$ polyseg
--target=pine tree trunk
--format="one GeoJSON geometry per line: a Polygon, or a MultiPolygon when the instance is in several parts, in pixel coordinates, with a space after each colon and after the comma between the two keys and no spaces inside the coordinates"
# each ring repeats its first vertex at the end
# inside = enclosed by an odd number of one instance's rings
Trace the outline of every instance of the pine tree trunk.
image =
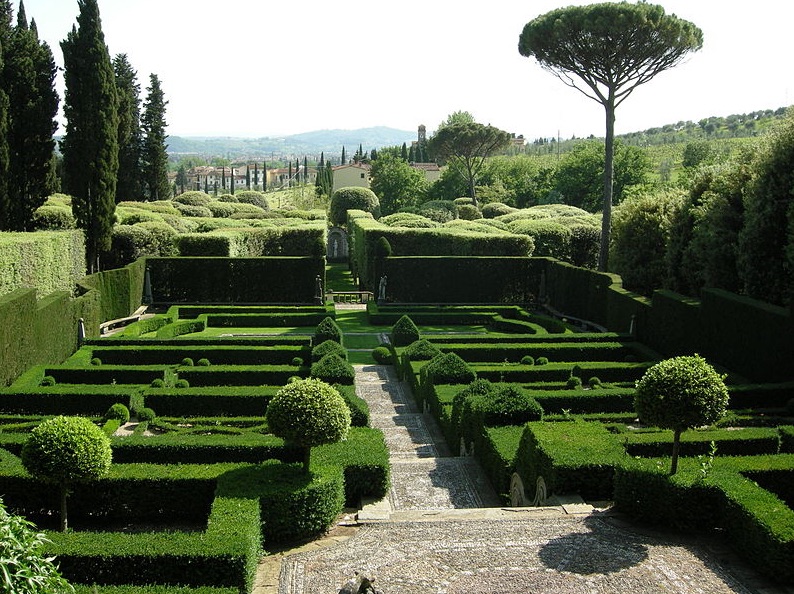
{"type": "Polygon", "coordinates": [[[611,95],[605,105],[606,117],[605,158],[604,181],[604,191],[602,225],[601,242],[598,263],[598,271],[607,272],[608,264],[611,227],[611,217],[614,181],[614,136],[615,110],[614,99],[611,95]]]}

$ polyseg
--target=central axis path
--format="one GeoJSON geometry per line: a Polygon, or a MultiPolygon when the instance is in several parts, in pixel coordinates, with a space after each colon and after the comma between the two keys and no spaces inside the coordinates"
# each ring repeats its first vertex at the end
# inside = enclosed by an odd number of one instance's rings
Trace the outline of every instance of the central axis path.
{"type": "Polygon", "coordinates": [[[391,473],[391,487],[387,501],[389,517],[383,517],[386,510],[383,504],[362,511],[358,519],[389,519],[396,512],[469,508],[499,507],[500,501],[476,460],[472,458],[452,457],[436,422],[430,415],[419,412],[407,385],[399,381],[393,367],[378,365],[356,366],[356,389],[359,396],[366,400],[370,408],[370,426],[382,430],[390,453],[391,473]]]}

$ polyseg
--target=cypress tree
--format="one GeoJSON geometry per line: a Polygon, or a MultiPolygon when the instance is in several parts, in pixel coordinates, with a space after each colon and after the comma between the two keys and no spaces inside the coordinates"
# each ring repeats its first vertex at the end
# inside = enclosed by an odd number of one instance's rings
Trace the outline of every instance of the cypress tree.
{"type": "Polygon", "coordinates": [[[143,178],[146,185],[146,196],[151,200],[160,200],[167,199],[170,194],[170,185],[168,181],[168,161],[165,129],[166,125],[165,116],[165,108],[168,102],[164,98],[159,79],[156,74],[151,74],[141,122],[144,136],[142,156],[143,168],[143,178]]]}
{"type": "Polygon", "coordinates": [[[303,180],[304,186],[307,182],[308,174],[308,163],[307,158],[308,157],[304,156],[303,163],[303,180]]]}
{"type": "Polygon", "coordinates": [[[116,202],[127,201],[141,201],[144,196],[142,180],[143,176],[141,157],[142,146],[140,102],[140,86],[137,80],[137,73],[130,64],[126,54],[119,54],[114,58],[113,65],[119,101],[118,105],[119,119],[118,139],[119,145],[119,166],[116,197],[116,202]]]}
{"type": "Polygon", "coordinates": [[[59,99],[54,87],[56,68],[52,54],[47,44],[39,42],[35,22],[28,26],[24,4],[20,3],[17,25],[6,44],[5,61],[3,79],[8,98],[7,125],[7,139],[9,155],[6,184],[9,208],[7,220],[9,229],[20,231],[32,231],[34,211],[46,201],[46,197],[51,193],[51,167],[54,150],[53,135],[57,127],[55,120],[59,99]]]}
{"type": "Polygon", "coordinates": [[[287,184],[288,182],[288,187],[292,187],[292,165],[291,160],[288,164],[288,177],[287,184]]]}
{"type": "Polygon", "coordinates": [[[100,255],[110,249],[112,227],[114,222],[116,181],[118,170],[118,123],[116,87],[109,53],[104,41],[97,0],[78,0],[79,13],[76,25],[61,44],[64,60],[65,97],[64,112],[67,121],[65,134],[60,146],[63,156],[64,186],[67,192],[72,195],[72,207],[79,227],[85,230],[88,270],[93,273],[99,269],[100,255]]]}
{"type": "Polygon", "coordinates": [[[9,218],[10,214],[10,205],[7,185],[9,165],[9,154],[7,133],[8,127],[8,120],[9,100],[5,88],[4,65],[4,52],[11,35],[11,23],[12,15],[10,1],[2,0],[0,4],[0,230],[5,230],[10,228],[9,218]]]}
{"type": "Polygon", "coordinates": [[[251,178],[250,169],[249,165],[246,164],[246,189],[249,190],[251,189],[251,178]]]}
{"type": "Polygon", "coordinates": [[[257,190],[259,185],[259,184],[258,163],[255,162],[254,169],[254,186],[257,190]]]}
{"type": "Polygon", "coordinates": [[[230,191],[231,195],[234,195],[235,191],[235,176],[234,167],[231,163],[230,166],[230,191]]]}
{"type": "Polygon", "coordinates": [[[405,141],[402,145],[401,150],[401,155],[400,155],[402,160],[407,162],[408,160],[408,153],[406,144],[405,141]]]}
{"type": "Polygon", "coordinates": [[[344,145],[342,148],[341,162],[341,166],[342,165],[346,164],[346,153],[344,145]]]}
{"type": "Polygon", "coordinates": [[[263,161],[262,178],[262,187],[263,191],[267,191],[268,178],[266,161],[263,161]]]}
{"type": "Polygon", "coordinates": [[[226,168],[224,164],[221,168],[221,186],[222,190],[225,190],[226,186],[225,171],[226,168]]]}

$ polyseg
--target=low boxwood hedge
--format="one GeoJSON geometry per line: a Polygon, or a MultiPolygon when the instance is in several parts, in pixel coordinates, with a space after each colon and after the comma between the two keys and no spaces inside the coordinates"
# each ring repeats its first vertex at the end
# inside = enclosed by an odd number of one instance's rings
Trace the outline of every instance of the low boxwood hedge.
{"type": "Polygon", "coordinates": [[[16,390],[12,388],[0,391],[0,412],[7,413],[56,415],[54,414],[77,415],[100,415],[116,402],[130,407],[135,395],[139,394],[140,390],[129,386],[57,384],[53,386],[42,386],[31,389],[16,390]]]}
{"type": "Polygon", "coordinates": [[[306,358],[310,353],[307,347],[281,345],[275,346],[223,345],[202,345],[198,346],[175,344],[168,346],[153,346],[146,344],[115,346],[90,346],[92,357],[98,357],[104,365],[178,365],[186,356],[196,361],[206,357],[212,365],[289,365],[294,357],[306,358]]]}
{"type": "Polygon", "coordinates": [[[212,365],[207,367],[178,367],[178,378],[187,380],[191,387],[202,386],[245,386],[268,385],[285,385],[291,376],[304,377],[308,376],[309,367],[304,367],[267,365],[253,366],[212,365]]]}
{"type": "Polygon", "coordinates": [[[175,388],[148,388],[143,391],[145,406],[154,410],[161,416],[217,416],[226,417],[249,416],[263,416],[269,402],[278,390],[278,386],[207,386],[203,387],[175,388]]]}
{"type": "MultiPolygon", "coordinates": [[[[680,455],[685,456],[705,455],[709,453],[711,441],[716,444],[718,456],[732,456],[770,454],[778,453],[780,445],[780,437],[776,428],[738,427],[737,428],[708,430],[697,430],[685,431],[681,434],[680,455]]],[[[621,435],[625,442],[626,451],[632,456],[649,457],[660,457],[670,455],[672,450],[673,431],[659,431],[650,433],[629,433],[621,435]]]]}

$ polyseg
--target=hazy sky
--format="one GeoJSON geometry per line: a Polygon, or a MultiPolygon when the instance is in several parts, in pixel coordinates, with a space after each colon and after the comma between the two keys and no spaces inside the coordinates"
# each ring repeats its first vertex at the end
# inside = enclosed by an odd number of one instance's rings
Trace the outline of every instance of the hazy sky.
{"type": "MultiPolygon", "coordinates": [[[[331,0],[301,0],[294,2],[248,0],[99,0],[103,29],[111,56],[124,52],[138,75],[144,97],[150,73],[157,73],[166,97],[168,132],[173,135],[275,136],[321,129],[351,129],[381,125],[410,131],[424,123],[430,133],[451,111],[470,111],[478,121],[529,137],[604,135],[604,109],[517,52],[518,37],[526,22],[556,7],[590,3],[577,0],[495,0],[465,3],[455,0],[342,2],[331,0]]],[[[794,71],[789,62],[794,53],[794,3],[787,0],[662,0],[666,11],[696,23],[704,32],[704,47],[682,64],[638,88],[617,111],[617,133],[637,131],[683,120],[777,108],[794,103],[794,71]]],[[[60,44],[75,23],[78,12],[77,0],[24,0],[27,17],[35,19],[41,38],[49,43],[59,66],[63,63],[60,44]]]]}

